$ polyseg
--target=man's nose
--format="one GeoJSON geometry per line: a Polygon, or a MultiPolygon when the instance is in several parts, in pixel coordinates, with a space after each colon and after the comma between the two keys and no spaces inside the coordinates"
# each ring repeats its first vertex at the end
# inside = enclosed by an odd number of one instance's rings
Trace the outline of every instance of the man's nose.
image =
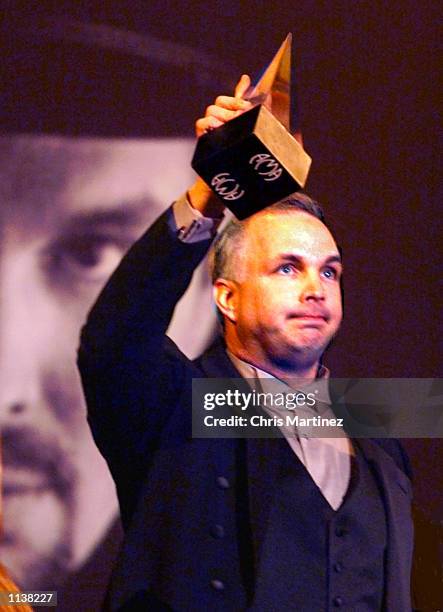
{"type": "Polygon", "coordinates": [[[40,366],[39,353],[44,352],[45,342],[49,343],[49,338],[43,339],[41,335],[40,315],[41,311],[35,291],[35,274],[30,270],[26,273],[26,258],[19,256],[0,261],[0,424],[22,419],[32,406],[41,404],[39,377],[38,371],[40,366]]]}
{"type": "Polygon", "coordinates": [[[311,269],[307,269],[304,275],[301,296],[301,301],[315,301],[324,300],[325,297],[323,284],[319,272],[316,270],[311,269]]]}

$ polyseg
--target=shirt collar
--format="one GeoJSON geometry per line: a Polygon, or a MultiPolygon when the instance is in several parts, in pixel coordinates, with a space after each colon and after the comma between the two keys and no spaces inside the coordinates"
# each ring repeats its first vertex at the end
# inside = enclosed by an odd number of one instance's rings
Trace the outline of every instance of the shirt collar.
{"type": "MultiPolygon", "coordinates": [[[[242,377],[246,379],[260,380],[262,385],[266,385],[266,380],[272,381],[272,390],[280,389],[282,391],[288,391],[290,388],[288,384],[275,377],[271,374],[241,359],[226,349],[228,356],[242,377]]],[[[308,384],[307,386],[303,385],[303,392],[307,392],[307,387],[315,389],[318,401],[330,405],[331,403],[328,380],[330,376],[330,370],[320,363],[317,374],[316,379],[308,384]]]]}

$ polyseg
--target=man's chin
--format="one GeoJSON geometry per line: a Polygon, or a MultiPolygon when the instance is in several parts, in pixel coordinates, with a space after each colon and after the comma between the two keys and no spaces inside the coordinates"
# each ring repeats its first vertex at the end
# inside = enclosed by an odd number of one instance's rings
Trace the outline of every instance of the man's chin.
{"type": "Polygon", "coordinates": [[[314,326],[304,328],[302,333],[298,334],[296,338],[291,337],[288,341],[294,355],[300,355],[315,361],[319,359],[329,345],[334,335],[335,334],[325,334],[325,330],[314,326]]]}
{"type": "Polygon", "coordinates": [[[274,360],[280,362],[280,366],[288,370],[298,370],[308,368],[319,362],[322,356],[330,342],[330,338],[326,341],[324,335],[312,334],[311,337],[297,338],[297,342],[290,338],[285,344],[281,343],[279,345],[280,350],[278,356],[274,355],[274,360]]]}
{"type": "Polygon", "coordinates": [[[312,330],[312,333],[304,334],[302,338],[298,337],[297,339],[289,338],[287,344],[287,350],[296,357],[298,356],[302,357],[305,356],[307,357],[311,355],[314,359],[321,355],[327,345],[324,335],[319,334],[317,330],[312,330]]]}
{"type": "Polygon", "coordinates": [[[10,574],[21,590],[56,590],[62,586],[66,579],[69,572],[70,560],[70,551],[68,546],[63,544],[58,545],[54,550],[42,556],[38,551],[32,550],[24,550],[11,543],[11,545],[7,542],[0,547],[0,554],[5,563],[10,574]]]}
{"type": "Polygon", "coordinates": [[[52,488],[46,487],[41,490],[31,486],[41,479],[33,474],[28,474],[23,470],[7,470],[7,475],[3,507],[4,512],[3,521],[4,532],[0,545],[0,557],[21,589],[54,590],[63,583],[71,565],[72,553],[72,511],[67,501],[60,498],[52,488]],[[17,476],[14,488],[11,484],[11,475],[17,476]]]}

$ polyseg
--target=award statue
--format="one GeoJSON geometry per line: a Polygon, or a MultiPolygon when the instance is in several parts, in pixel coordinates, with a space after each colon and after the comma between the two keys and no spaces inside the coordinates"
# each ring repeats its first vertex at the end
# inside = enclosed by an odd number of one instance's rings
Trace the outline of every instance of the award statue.
{"type": "Polygon", "coordinates": [[[254,105],[251,109],[223,125],[199,137],[191,166],[235,215],[238,219],[242,219],[304,187],[308,175],[311,159],[297,140],[290,133],[290,84],[291,62],[291,34],[289,34],[273,59],[262,75],[248,90],[243,97],[254,105]]]}

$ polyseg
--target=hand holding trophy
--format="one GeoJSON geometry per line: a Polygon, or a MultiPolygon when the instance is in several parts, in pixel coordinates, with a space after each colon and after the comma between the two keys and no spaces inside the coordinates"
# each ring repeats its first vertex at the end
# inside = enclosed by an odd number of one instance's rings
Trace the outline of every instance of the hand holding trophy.
{"type": "Polygon", "coordinates": [[[256,83],[250,84],[249,78],[244,75],[237,85],[235,98],[220,96],[214,105],[208,107],[206,118],[196,122],[197,134],[204,132],[199,138],[191,166],[238,219],[243,219],[271,204],[304,187],[311,164],[311,160],[296,137],[290,134],[290,84],[291,62],[291,35],[289,34],[273,59],[256,83]]]}

